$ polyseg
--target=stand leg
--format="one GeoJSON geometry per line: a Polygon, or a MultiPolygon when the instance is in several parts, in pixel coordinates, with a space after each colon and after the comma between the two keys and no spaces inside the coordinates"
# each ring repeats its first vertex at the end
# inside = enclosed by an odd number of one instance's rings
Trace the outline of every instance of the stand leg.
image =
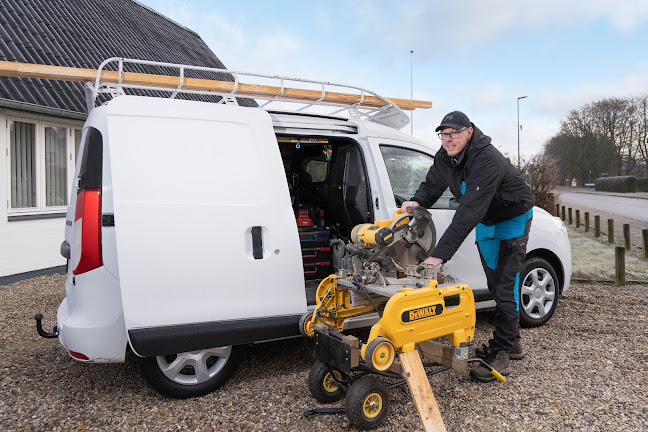
{"type": "Polygon", "coordinates": [[[413,399],[418,411],[420,421],[423,427],[426,432],[446,432],[446,428],[440,413],[427,376],[423,367],[419,353],[416,349],[399,355],[402,368],[413,399]]]}

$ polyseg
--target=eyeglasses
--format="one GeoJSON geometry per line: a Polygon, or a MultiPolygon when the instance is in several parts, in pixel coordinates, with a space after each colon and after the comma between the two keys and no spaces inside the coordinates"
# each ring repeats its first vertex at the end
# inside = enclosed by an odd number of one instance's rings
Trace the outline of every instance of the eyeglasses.
{"type": "Polygon", "coordinates": [[[460,136],[462,132],[464,132],[468,128],[464,128],[460,130],[447,133],[442,132],[438,133],[438,136],[441,141],[450,139],[448,138],[456,139],[460,136]]]}

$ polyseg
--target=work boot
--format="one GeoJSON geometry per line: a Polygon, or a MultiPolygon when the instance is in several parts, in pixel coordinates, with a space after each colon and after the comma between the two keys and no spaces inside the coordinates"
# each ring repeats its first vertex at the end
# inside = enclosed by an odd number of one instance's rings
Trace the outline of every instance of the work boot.
{"type": "MultiPolygon", "coordinates": [[[[520,360],[525,357],[525,353],[521,344],[520,339],[515,339],[513,346],[509,352],[509,360],[520,360]]],[[[486,354],[485,351],[488,347],[486,345],[482,345],[482,347],[477,347],[475,350],[475,355],[480,358],[486,358],[486,354]]]]}
{"type": "MultiPolygon", "coordinates": [[[[495,354],[488,349],[486,351],[487,356],[485,360],[491,367],[504,376],[508,376],[510,373],[510,364],[508,352],[503,350],[500,351],[495,354]]],[[[497,379],[487,368],[482,365],[479,365],[471,370],[470,374],[473,379],[482,382],[490,382],[497,379]]]]}

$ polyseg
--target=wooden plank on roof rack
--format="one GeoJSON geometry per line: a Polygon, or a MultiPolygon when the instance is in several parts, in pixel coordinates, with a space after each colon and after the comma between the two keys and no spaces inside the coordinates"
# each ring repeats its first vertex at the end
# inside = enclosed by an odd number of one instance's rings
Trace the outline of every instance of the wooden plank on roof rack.
{"type": "MultiPolygon", "coordinates": [[[[98,70],[47,65],[0,61],[0,76],[6,76],[24,78],[33,78],[82,82],[90,81],[95,82],[98,70]]],[[[122,84],[158,87],[173,90],[177,88],[180,82],[180,78],[176,76],[171,76],[123,72],[122,84]]],[[[229,93],[234,90],[235,82],[190,78],[184,78],[183,90],[229,93]]],[[[280,93],[281,87],[275,86],[248,84],[239,82],[236,96],[259,97],[274,97],[280,93]]],[[[306,102],[319,100],[323,93],[319,90],[314,90],[294,88],[284,88],[283,98],[306,102]]],[[[352,105],[360,102],[361,98],[360,94],[333,92],[327,91],[323,102],[347,105],[352,105]]],[[[393,103],[404,110],[412,110],[418,108],[431,108],[433,102],[395,98],[387,98],[393,103]]],[[[377,97],[369,95],[365,95],[363,102],[360,106],[376,108],[384,106],[384,101],[377,97]]],[[[119,77],[117,71],[101,71],[101,82],[117,83],[119,77]]]]}

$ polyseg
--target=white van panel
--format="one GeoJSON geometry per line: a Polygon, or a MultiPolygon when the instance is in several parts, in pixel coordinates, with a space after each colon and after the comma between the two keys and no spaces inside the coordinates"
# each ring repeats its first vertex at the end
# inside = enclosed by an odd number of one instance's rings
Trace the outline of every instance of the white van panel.
{"type": "Polygon", "coordinates": [[[108,106],[108,145],[110,153],[119,272],[126,328],[130,329],[299,314],[307,310],[299,240],[282,162],[268,113],[262,110],[189,101],[165,100],[126,96],[113,100],[108,106]],[[255,226],[263,227],[263,259],[253,259],[251,228],[255,226]]]}

